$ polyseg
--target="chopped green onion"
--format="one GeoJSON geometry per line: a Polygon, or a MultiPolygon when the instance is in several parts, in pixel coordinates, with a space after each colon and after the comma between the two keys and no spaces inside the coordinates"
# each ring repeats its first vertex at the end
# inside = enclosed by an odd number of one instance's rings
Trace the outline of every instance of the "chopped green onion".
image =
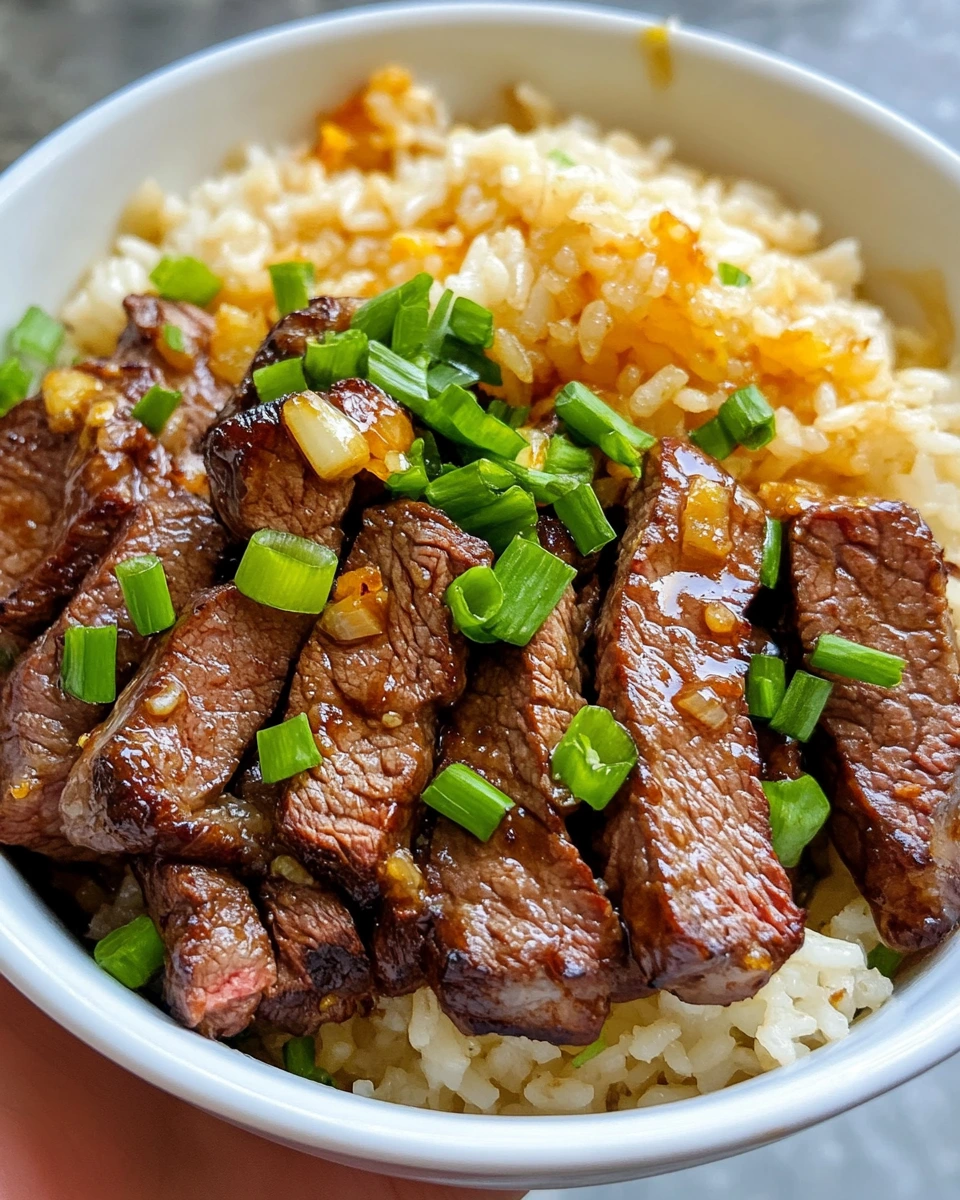
{"type": "Polygon", "coordinates": [[[829,802],[817,782],[810,775],[802,775],[795,779],[762,783],[762,788],[770,806],[770,819],[773,849],[784,868],[797,866],[805,847],[820,830],[830,813],[829,802]]]}
{"type": "Polygon", "coordinates": [[[403,404],[422,417],[430,404],[425,369],[417,364],[405,360],[378,341],[371,341],[369,345],[368,378],[399,403],[403,404]]]}
{"type": "Polygon", "coordinates": [[[182,400],[182,392],[165,389],[159,385],[153,385],[136,404],[131,411],[131,416],[138,420],[156,436],[160,435],[170,417],[182,400]]]}
{"type": "Polygon", "coordinates": [[[809,659],[809,665],[815,669],[882,687],[892,688],[901,685],[906,660],[890,653],[868,647],[833,634],[822,634],[818,638],[809,659]]]}
{"type": "Polygon", "coordinates": [[[429,307],[428,300],[425,296],[421,299],[401,303],[398,309],[392,333],[391,347],[394,353],[404,358],[411,359],[422,350],[426,339],[429,317],[429,307]]]}
{"type": "Polygon", "coordinates": [[[591,485],[582,482],[577,488],[554,500],[554,508],[557,516],[569,531],[580,553],[586,555],[592,554],[616,538],[616,532],[604,515],[601,505],[591,485]]]}
{"type": "Polygon", "coordinates": [[[430,504],[440,509],[458,523],[476,509],[490,503],[514,484],[514,476],[506,467],[486,458],[480,458],[466,466],[452,469],[435,478],[426,489],[426,497],[430,504]]]}
{"type": "Polygon", "coordinates": [[[533,468],[524,467],[512,460],[498,459],[501,464],[513,474],[520,484],[530,493],[539,504],[553,504],[559,499],[574,491],[583,481],[575,475],[556,475],[533,468]]]}
{"type": "Polygon", "coordinates": [[[504,551],[516,535],[527,529],[533,530],[536,525],[538,515],[535,501],[529,493],[519,486],[513,486],[484,505],[475,507],[458,519],[454,517],[464,530],[487,541],[496,553],[504,551]]]}
{"type": "Polygon", "coordinates": [[[502,386],[502,375],[500,366],[481,351],[449,336],[444,339],[439,356],[441,360],[455,367],[462,372],[468,374],[475,374],[480,382],[497,387],[502,386]]]}
{"type": "Polygon", "coordinates": [[[117,564],[114,572],[120,584],[126,606],[138,633],[143,636],[148,636],[169,628],[175,621],[175,615],[162,562],[154,553],[129,558],[117,564]]]}
{"type": "Polygon", "coordinates": [[[437,478],[442,472],[444,468],[435,436],[431,431],[427,430],[422,433],[424,466],[429,480],[437,478]]]}
{"type": "Polygon", "coordinates": [[[491,311],[466,297],[458,297],[455,301],[449,316],[449,329],[451,334],[462,343],[482,349],[489,349],[494,343],[494,319],[491,311]]]}
{"type": "Polygon", "coordinates": [[[430,317],[425,345],[426,350],[432,358],[439,358],[444,342],[449,332],[450,324],[450,318],[456,298],[452,290],[446,289],[441,296],[430,317]]]}
{"type": "Polygon", "coordinates": [[[253,372],[253,380],[260,402],[266,403],[290,394],[301,393],[307,390],[307,384],[304,372],[302,358],[290,358],[259,368],[253,372]]]}
{"type": "Polygon", "coordinates": [[[655,444],[655,439],[629,423],[612,408],[579,382],[571,382],[556,396],[555,411],[573,431],[586,441],[598,446],[610,458],[630,468],[635,475],[639,475],[642,455],[655,444]]]}
{"type": "Polygon", "coordinates": [[[11,332],[9,336],[9,349],[15,355],[26,356],[48,365],[53,363],[65,336],[65,328],[61,323],[36,306],[31,306],[11,332]]]}
{"type": "Polygon", "coordinates": [[[487,566],[477,566],[467,570],[450,584],[444,596],[444,601],[450,609],[456,628],[473,642],[488,643],[498,640],[487,631],[486,626],[496,617],[502,606],[504,596],[502,586],[493,569],[487,566]]]}
{"type": "Polygon", "coordinates": [[[507,812],[515,806],[510,798],[472,769],[461,763],[453,763],[443,769],[421,795],[423,802],[444,816],[460,825],[484,842],[488,841],[507,812]]]}
{"type": "Polygon", "coordinates": [[[269,272],[279,316],[283,317],[294,311],[306,308],[309,304],[310,294],[314,281],[314,267],[310,262],[292,261],[270,265],[269,272]]]}
{"type": "Polygon", "coordinates": [[[322,757],[318,749],[306,713],[301,713],[278,725],[260,729],[257,734],[257,746],[262,779],[265,784],[273,784],[320,765],[322,757]]]}
{"type": "Polygon", "coordinates": [[[769,588],[775,588],[779,578],[782,554],[783,529],[782,522],[767,516],[766,520],[760,572],[760,582],[762,586],[769,588]]]}
{"type": "Polygon", "coordinates": [[[802,742],[807,742],[813,733],[833,688],[833,684],[801,670],[795,672],[780,704],[771,721],[771,727],[778,732],[802,742]]]}
{"type": "Polygon", "coordinates": [[[269,529],[263,529],[254,533],[245,550],[235,576],[236,587],[244,595],[266,606],[288,612],[319,614],[325,606],[337,567],[337,556],[328,548],[296,535],[269,529]]]}
{"type": "Polygon", "coordinates": [[[617,722],[607,708],[587,704],[574,717],[551,757],[551,769],[554,777],[561,780],[576,798],[598,811],[604,809],[617,793],[637,761],[638,753],[633,739],[625,727],[617,722]]]}
{"type": "Polygon", "coordinates": [[[64,629],[60,684],[63,691],[87,703],[96,704],[110,704],[116,700],[116,668],[117,624],[98,626],[71,625],[64,629]]]}
{"type": "Polygon", "coordinates": [[[596,1057],[607,1048],[607,1044],[604,1038],[601,1036],[592,1043],[581,1050],[573,1057],[570,1064],[573,1069],[578,1069],[596,1057]]]}
{"type": "Polygon", "coordinates": [[[718,418],[714,417],[690,432],[690,440],[704,452],[721,461],[727,457],[736,447],[736,440],[732,438],[718,418]]]}
{"type": "Polygon", "coordinates": [[[351,319],[351,328],[362,330],[371,341],[377,341],[385,344],[390,341],[398,311],[402,303],[410,303],[427,297],[434,279],[427,273],[420,273],[404,284],[391,288],[370,300],[360,307],[351,319]]]}
{"type": "Polygon", "coordinates": [[[752,281],[751,276],[735,265],[725,262],[718,263],[717,273],[720,283],[725,286],[742,287],[749,285],[752,281]]]}
{"type": "Polygon", "coordinates": [[[183,331],[179,326],[169,323],[163,325],[161,335],[164,342],[170,349],[177,353],[185,353],[185,345],[183,331]]]}
{"type": "Polygon", "coordinates": [[[30,388],[32,378],[31,374],[19,361],[16,357],[10,357],[0,364],[0,417],[5,415],[26,397],[30,388]]]}
{"type": "Polygon", "coordinates": [[[867,967],[878,971],[887,978],[893,978],[904,956],[879,942],[867,955],[867,967]]]}
{"type": "Polygon", "coordinates": [[[164,963],[164,945],[155,924],[148,914],[143,914],[126,924],[113,930],[98,941],[94,948],[93,956],[98,965],[125,986],[131,989],[138,989],[146,985],[164,963]]]}
{"type": "Polygon", "coordinates": [[[530,406],[517,406],[511,405],[500,399],[493,399],[486,410],[493,416],[507,424],[512,428],[517,429],[523,425],[529,416],[530,406]]]}
{"type": "Polygon", "coordinates": [[[417,500],[425,491],[429,482],[424,456],[424,438],[416,438],[404,454],[409,466],[400,471],[391,473],[386,482],[386,486],[393,495],[399,495],[417,500]]]}
{"type": "Polygon", "coordinates": [[[150,279],[156,287],[161,297],[168,300],[189,302],[205,308],[216,296],[223,286],[222,280],[217,276],[201,261],[191,256],[177,257],[163,257],[150,275],[150,279]]]}
{"type": "Polygon", "coordinates": [[[368,353],[368,339],[362,331],[357,329],[349,329],[338,334],[327,330],[322,341],[312,340],[307,342],[303,362],[304,372],[310,386],[318,390],[325,390],[340,380],[365,377],[367,373],[368,353]]]}
{"type": "Polygon", "coordinates": [[[595,471],[595,463],[593,454],[588,448],[575,445],[571,440],[563,435],[554,435],[549,441],[543,467],[546,472],[561,475],[576,475],[588,482],[592,481],[595,471]]]}
{"type": "Polygon", "coordinates": [[[722,405],[717,417],[730,436],[738,443],[752,450],[757,450],[768,444],[774,438],[776,431],[775,414],[760,390],[753,384],[735,391],[722,405]]]}
{"type": "Polygon", "coordinates": [[[746,696],[750,715],[762,719],[771,719],[776,713],[786,693],[785,666],[783,660],[773,654],[759,654],[751,656],[746,683],[746,696]]]}
{"type": "Polygon", "coordinates": [[[316,1065],[316,1049],[315,1038],[311,1036],[291,1037],[283,1046],[283,1058],[285,1070],[293,1074],[327,1086],[337,1087],[335,1080],[328,1072],[316,1065]]]}
{"type": "Polygon", "coordinates": [[[564,151],[558,148],[548,151],[547,158],[562,168],[570,168],[576,166],[576,161],[564,151]]]}
{"type": "Polygon", "coordinates": [[[427,374],[428,392],[431,397],[440,395],[448,387],[453,384],[468,388],[479,382],[479,373],[472,371],[466,371],[447,363],[440,362],[429,368],[427,374]]]}
{"type": "Polygon", "coordinates": [[[418,415],[435,430],[452,441],[487,450],[503,458],[512,459],[527,447],[527,442],[517,431],[483,410],[474,395],[458,385],[452,384],[418,415]]]}
{"type": "Polygon", "coordinates": [[[576,575],[576,570],[540,546],[539,542],[516,536],[493,567],[504,591],[504,604],[488,630],[500,640],[519,646],[525,646],[545,622],[576,575]]]}

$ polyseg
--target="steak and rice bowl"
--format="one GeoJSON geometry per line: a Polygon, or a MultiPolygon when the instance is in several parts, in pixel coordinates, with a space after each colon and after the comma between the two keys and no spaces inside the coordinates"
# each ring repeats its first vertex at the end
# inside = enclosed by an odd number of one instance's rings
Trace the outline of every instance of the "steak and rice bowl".
{"type": "Polygon", "coordinates": [[[509,122],[482,129],[450,123],[439,97],[399,67],[383,67],[296,147],[245,146],[219,174],[179,196],[148,180],[129,201],[112,252],[94,264],[58,317],[29,307],[0,366],[0,842],[108,973],[192,1029],[316,1082],[369,1097],[455,1112],[554,1114],[611,1111],[694,1097],[792,1062],[847,1032],[889,998],[905,960],[940,943],[960,922],[960,678],[953,621],[960,608],[960,380],[947,368],[945,333],[901,328],[857,294],[861,267],[854,239],[821,245],[818,222],[755,182],[714,178],[674,161],[668,139],[646,143],[559,114],[525,84],[511,92],[509,122]]]}

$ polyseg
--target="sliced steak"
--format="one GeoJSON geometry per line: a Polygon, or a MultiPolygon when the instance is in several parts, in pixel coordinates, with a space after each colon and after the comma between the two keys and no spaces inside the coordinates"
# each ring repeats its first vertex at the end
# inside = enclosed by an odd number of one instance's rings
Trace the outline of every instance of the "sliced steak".
{"type": "Polygon", "coordinates": [[[384,633],[352,643],[337,643],[318,626],[303,651],[291,689],[288,716],[306,712],[325,756],[318,767],[292,779],[280,803],[281,831],[312,873],[331,882],[364,908],[374,905],[381,894],[381,873],[392,853],[408,850],[417,801],[432,772],[438,709],[455,701],[464,687],[466,650],[462,638],[454,632],[443,596],[452,579],[470,567],[492,561],[488,545],[464,533],[443,514],[422,503],[405,501],[365,511],[362,529],[345,564],[345,570],[378,567],[388,595],[384,633]]]}
{"type": "Polygon", "coordinates": [[[326,331],[341,332],[348,328],[353,315],[365,301],[361,299],[321,296],[312,299],[306,308],[292,312],[280,319],[270,332],[255,356],[247,374],[237,389],[224,415],[229,416],[259,404],[259,399],[253,379],[256,370],[290,358],[301,357],[305,352],[308,341],[321,338],[326,331]]]}
{"type": "Polygon", "coordinates": [[[249,743],[278,705],[292,663],[314,618],[265,607],[241,594],[231,582],[197,594],[174,627],[158,643],[109,716],[88,741],[63,790],[61,808],[64,830],[70,841],[100,852],[156,853],[182,858],[191,847],[215,863],[245,862],[253,848],[237,809],[223,827],[219,845],[208,808],[220,795],[235,772],[249,743]]]}
{"type": "Polygon", "coordinates": [[[246,888],[226,871],[198,865],[141,861],[138,870],[148,910],[161,934],[166,950],[164,998],[173,1016],[183,1024],[211,1038],[236,1036],[252,1021],[263,994],[275,984],[277,974],[269,939],[246,888]]]}
{"type": "Polygon", "coordinates": [[[427,953],[429,976],[445,1011],[463,1032],[515,1034],[562,1044],[589,1043],[597,1038],[608,1012],[615,964],[624,947],[618,918],[565,832],[563,817],[577,805],[569,791],[551,775],[550,758],[576,712],[583,706],[580,655],[588,614],[580,608],[572,586],[525,648],[499,646],[487,650],[477,664],[467,692],[455,708],[444,736],[444,765],[463,762],[518,803],[486,844],[445,818],[438,819],[424,866],[432,921],[427,953]]]}
{"type": "Polygon", "coordinates": [[[174,607],[179,611],[197,589],[209,585],[225,542],[224,533],[205,500],[156,480],[150,497],[139,505],[104,559],[92,570],[57,621],[20,657],[7,681],[0,706],[0,842],[23,845],[56,857],[90,857],[90,852],[69,845],[62,833],[59,805],[64,782],[81,751],[79,744],[105,716],[105,706],[88,704],[64,693],[59,686],[60,656],[64,628],[72,624],[118,624],[118,687],[130,677],[145,653],[147,641],[133,629],[114,571],[118,562],[135,555],[156,553],[163,562],[174,607]]]}
{"type": "Polygon", "coordinates": [[[644,983],[669,990],[687,1002],[724,1004],[752,995],[803,941],[803,914],[792,901],[789,879],[772,851],[768,807],[761,788],[757,739],[747,714],[743,691],[751,645],[746,609],[758,586],[765,517],[758,503],[710,457],[685,442],[665,437],[658,460],[649,464],[650,479],[631,498],[616,576],[606,598],[598,630],[598,700],[628,727],[639,749],[639,763],[610,809],[603,837],[608,886],[619,902],[644,983]],[[726,518],[709,527],[715,540],[703,558],[695,553],[699,504],[687,511],[691,495],[704,496],[704,490],[726,506],[726,518]]]}
{"type": "Polygon", "coordinates": [[[265,921],[275,949],[277,968],[277,982],[265,993],[257,1015],[298,1036],[314,1034],[322,1022],[342,1022],[370,1005],[372,983],[368,959],[348,909],[334,893],[310,883],[296,883],[275,874],[261,884],[259,894],[265,921]]]}
{"type": "Polygon", "coordinates": [[[936,944],[960,919],[960,692],[956,640],[946,599],[946,575],[941,554],[928,527],[914,510],[901,503],[840,500],[809,506],[790,527],[791,569],[798,632],[805,651],[810,651],[821,634],[830,633],[906,659],[902,685],[891,689],[831,676],[835,686],[820,722],[824,782],[834,805],[830,834],[874,912],[883,941],[906,952],[936,944]]]}

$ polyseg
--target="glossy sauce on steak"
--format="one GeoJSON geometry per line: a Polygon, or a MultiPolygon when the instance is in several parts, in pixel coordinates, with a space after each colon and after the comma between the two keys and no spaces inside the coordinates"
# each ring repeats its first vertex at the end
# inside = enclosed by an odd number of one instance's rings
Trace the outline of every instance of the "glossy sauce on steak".
{"type": "Polygon", "coordinates": [[[803,913],[793,903],[789,881],[771,847],[768,805],[761,789],[757,739],[746,712],[743,690],[751,643],[746,609],[758,589],[765,516],[758,503],[713,460],[688,443],[664,437],[657,462],[648,461],[648,481],[631,497],[616,577],[606,597],[598,632],[598,698],[629,730],[639,748],[639,763],[612,806],[603,837],[610,893],[618,899],[644,983],[669,990],[690,1003],[726,1003],[752,995],[803,941],[803,913]],[[684,551],[685,509],[697,478],[719,487],[726,497],[729,526],[721,558],[691,561],[684,551]],[[730,628],[720,635],[707,626],[706,604],[723,604],[730,628]],[[714,729],[679,706],[695,693],[717,725],[714,729]]]}

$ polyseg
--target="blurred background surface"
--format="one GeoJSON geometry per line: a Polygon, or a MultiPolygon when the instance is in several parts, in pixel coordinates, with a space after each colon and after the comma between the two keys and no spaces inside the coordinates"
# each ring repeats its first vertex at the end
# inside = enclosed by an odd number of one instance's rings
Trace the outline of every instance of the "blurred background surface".
{"type": "MultiPolygon", "coordinates": [[[[0,168],[71,116],[138,76],[203,47],[278,22],[354,5],[311,0],[0,0],[0,168]]],[[[539,1193],[536,1200],[683,1200],[695,1196],[708,1200],[942,1200],[960,1192],[960,1147],[955,1118],[960,1100],[960,1062],[957,1058],[887,1096],[806,1133],[736,1159],[643,1182],[565,1193],[539,1193]]],[[[874,96],[960,149],[960,0],[649,0],[617,7],[655,13],[758,44],[830,74],[874,96]]]]}

